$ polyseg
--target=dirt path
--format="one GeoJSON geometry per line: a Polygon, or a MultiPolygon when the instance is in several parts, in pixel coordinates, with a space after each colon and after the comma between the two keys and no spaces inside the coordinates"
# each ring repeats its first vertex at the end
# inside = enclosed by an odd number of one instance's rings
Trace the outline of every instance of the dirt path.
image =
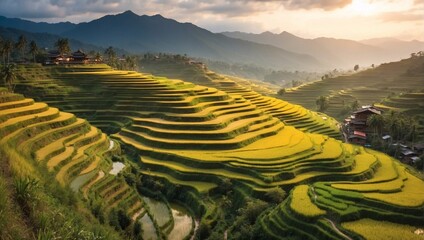
{"type": "Polygon", "coordinates": [[[190,240],[194,240],[195,237],[199,227],[200,221],[199,220],[195,220],[195,225],[193,234],[191,238],[190,239],[190,240]]]}

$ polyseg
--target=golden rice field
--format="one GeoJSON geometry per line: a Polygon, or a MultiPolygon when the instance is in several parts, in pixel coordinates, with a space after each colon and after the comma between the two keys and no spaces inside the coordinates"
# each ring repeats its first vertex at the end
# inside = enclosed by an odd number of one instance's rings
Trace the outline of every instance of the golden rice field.
{"type": "MultiPolygon", "coordinates": [[[[262,96],[228,81],[215,83],[219,85],[228,85],[226,89],[220,87],[200,86],[178,80],[163,78],[141,73],[114,70],[102,65],[87,66],[53,67],[55,83],[70,92],[45,93],[40,98],[58,108],[87,118],[89,122],[112,133],[112,138],[134,154],[143,174],[175,184],[200,196],[206,196],[217,188],[224,179],[229,179],[234,189],[255,198],[262,198],[267,191],[280,187],[288,192],[288,198],[274,208],[261,215],[258,221],[266,239],[286,239],[292,237],[304,239],[342,239],[345,234],[357,239],[369,238],[346,228],[342,224],[368,218],[378,222],[383,221],[420,228],[424,223],[424,182],[399,163],[384,154],[348,144],[311,130],[316,125],[320,125],[317,115],[298,106],[262,96]],[[280,115],[291,116],[284,120],[280,115]]],[[[76,158],[75,166],[67,160],[55,162],[53,170],[58,171],[58,180],[67,183],[75,174],[67,174],[93,168],[96,158],[80,154],[93,149],[102,149],[102,136],[85,141],[94,147],[78,146],[72,155],[67,148],[76,145],[71,138],[63,134],[55,137],[65,145],[48,142],[38,147],[39,143],[24,143],[28,148],[39,150],[36,155],[42,160],[62,153],[70,159],[76,158]],[[56,154],[48,154],[45,148],[48,144],[56,154]]],[[[92,177],[88,193],[93,192],[106,199],[110,205],[116,204],[116,196],[129,196],[133,193],[128,187],[122,186],[111,177],[98,174],[92,177]]],[[[90,128],[87,122],[80,122],[74,118],[65,118],[55,121],[62,114],[52,111],[53,118],[48,120],[64,129],[81,127],[88,133],[90,128]]],[[[0,113],[0,125],[2,119],[21,117],[22,113],[37,114],[48,110],[47,105],[35,105],[37,110],[31,111],[26,105],[14,113],[10,112],[0,113]]],[[[150,224],[149,219],[135,210],[134,214],[150,224]]],[[[31,80],[21,82],[20,88],[31,86],[31,80]]],[[[141,205],[134,200],[133,205],[141,205]]]]}
{"type": "MultiPolygon", "coordinates": [[[[158,227],[151,225],[152,228],[145,231],[160,232],[164,237],[173,230],[174,225],[169,223],[172,217],[171,210],[166,204],[155,201],[156,205],[161,204],[161,210],[169,214],[164,222],[159,222],[164,217],[157,207],[145,208],[145,204],[152,204],[149,198],[143,197],[131,186],[126,183],[123,179],[110,174],[112,168],[111,155],[121,152],[120,146],[117,142],[112,140],[98,129],[92,126],[85,120],[77,118],[73,114],[59,111],[55,108],[50,108],[46,103],[38,103],[31,99],[27,99],[19,94],[10,93],[0,87],[0,144],[16,150],[16,154],[22,155],[22,159],[33,159],[35,164],[51,172],[62,186],[69,186],[73,191],[81,193],[83,197],[89,201],[101,198],[104,207],[100,210],[105,216],[116,207],[124,208],[127,215],[134,222],[140,221],[147,212],[152,218],[154,222],[164,223],[158,227]],[[161,228],[165,223],[168,223],[166,230],[161,228]]],[[[176,226],[185,229],[181,239],[191,234],[191,217],[187,216],[186,221],[189,227],[185,226],[176,226]]],[[[31,170],[31,162],[13,163],[28,174],[31,170]]]]}

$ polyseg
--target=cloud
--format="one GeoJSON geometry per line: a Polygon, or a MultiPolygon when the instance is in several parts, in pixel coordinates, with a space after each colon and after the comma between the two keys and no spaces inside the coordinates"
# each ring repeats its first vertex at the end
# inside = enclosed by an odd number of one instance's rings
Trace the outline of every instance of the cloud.
{"type": "Polygon", "coordinates": [[[352,3],[352,0],[317,0],[284,0],[283,2],[284,6],[288,9],[296,10],[297,9],[322,9],[327,11],[334,10],[340,8],[342,8],[352,3]]]}
{"type": "Polygon", "coordinates": [[[131,10],[144,13],[159,12],[165,15],[168,13],[197,15],[204,13],[220,16],[231,17],[235,17],[246,16],[250,14],[256,14],[276,10],[283,6],[287,9],[293,10],[302,9],[318,9],[331,10],[343,7],[350,3],[353,0],[145,0],[141,1],[137,0],[34,0],[30,1],[26,0],[0,0],[0,15],[32,19],[36,19],[61,18],[82,15],[104,13],[117,13],[127,10],[131,10]]]}
{"type": "Polygon", "coordinates": [[[419,13],[401,12],[388,12],[380,15],[379,17],[382,21],[389,22],[407,22],[424,21],[424,17],[423,13],[419,13]]]}

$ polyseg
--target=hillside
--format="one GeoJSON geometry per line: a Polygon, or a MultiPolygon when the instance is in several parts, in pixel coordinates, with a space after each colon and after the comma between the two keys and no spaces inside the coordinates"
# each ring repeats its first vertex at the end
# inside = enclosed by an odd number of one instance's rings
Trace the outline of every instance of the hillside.
{"type": "Polygon", "coordinates": [[[394,106],[393,110],[401,111],[418,117],[421,135],[424,135],[424,120],[422,115],[423,109],[422,105],[412,98],[410,103],[416,106],[404,104],[390,104],[390,99],[400,94],[423,92],[424,86],[422,81],[424,77],[424,57],[414,57],[391,63],[383,64],[375,68],[366,70],[355,74],[322,80],[290,89],[281,98],[287,101],[299,104],[309,109],[316,109],[315,100],[320,96],[325,96],[329,97],[329,106],[325,113],[340,120],[345,117],[344,107],[348,106],[357,99],[360,105],[365,105],[383,102],[383,105],[387,104],[387,109],[394,106]]]}
{"type": "MultiPolygon", "coordinates": [[[[59,237],[75,238],[92,235],[96,235],[108,239],[116,239],[120,235],[107,225],[100,224],[91,213],[88,205],[81,201],[82,197],[74,193],[71,188],[78,192],[80,188],[87,192],[92,190],[89,186],[94,184],[98,172],[105,171],[111,164],[109,157],[120,151],[119,146],[110,147],[109,139],[97,129],[89,125],[87,121],[77,118],[72,114],[61,112],[43,103],[35,102],[31,99],[26,99],[21,95],[9,93],[0,88],[0,155],[1,161],[0,170],[0,203],[0,239],[49,239],[59,237]]],[[[119,197],[116,201],[122,201],[119,197]]]]}
{"type": "MultiPolygon", "coordinates": [[[[10,39],[16,41],[21,35],[25,36],[25,37],[28,42],[35,41],[40,49],[54,49],[55,44],[61,36],[47,33],[35,33],[27,31],[20,30],[12,28],[8,28],[0,27],[0,36],[4,39],[10,39]]],[[[84,51],[88,52],[92,50],[99,52],[104,52],[104,49],[100,47],[91,44],[87,44],[73,39],[69,39],[69,46],[73,49],[84,49],[84,51]]]]}
{"type": "Polygon", "coordinates": [[[164,58],[164,57],[159,59],[144,59],[140,61],[141,68],[145,71],[158,75],[165,76],[171,78],[183,79],[190,82],[201,85],[216,88],[226,92],[232,96],[241,96],[250,101],[266,113],[278,118],[286,124],[307,132],[325,134],[336,138],[340,138],[340,133],[337,121],[323,114],[318,114],[314,112],[270,96],[275,96],[278,90],[277,86],[259,81],[252,80],[248,80],[232,76],[221,75],[211,71],[205,65],[193,64],[187,59],[164,58]]]}
{"type": "Polygon", "coordinates": [[[246,40],[263,44],[267,44],[298,53],[308,54],[324,62],[328,65],[334,68],[346,68],[351,69],[356,64],[363,66],[369,66],[372,64],[378,64],[384,62],[396,61],[402,58],[408,57],[410,53],[424,50],[424,42],[414,41],[407,42],[394,39],[372,39],[360,42],[351,40],[327,38],[321,37],[322,38],[309,39],[301,38],[287,32],[283,32],[279,34],[275,34],[270,32],[266,32],[259,34],[255,34],[239,32],[224,32],[223,34],[229,37],[246,40]]]}
{"type": "Polygon", "coordinates": [[[21,95],[9,93],[0,88],[0,150],[1,154],[0,195],[0,239],[32,239],[32,235],[39,239],[55,239],[59,237],[66,239],[111,239],[150,238],[152,234],[163,237],[171,233],[174,239],[182,239],[192,233],[192,219],[181,207],[153,199],[139,193],[135,186],[122,176],[128,177],[135,169],[126,161],[124,171],[117,166],[124,163],[111,162],[112,159],[123,161],[120,145],[83,119],[76,118],[73,114],[62,112],[45,104],[25,98],[21,95]]]}
{"type": "MultiPolygon", "coordinates": [[[[38,67],[19,69],[23,75],[41,78],[37,81],[25,78],[19,80],[18,90],[36,95],[53,105],[88,118],[93,124],[114,130],[113,138],[118,141],[139,167],[144,179],[149,176],[160,182],[155,184],[141,181],[146,186],[154,186],[168,198],[186,202],[201,219],[197,234],[200,239],[221,238],[226,235],[232,238],[281,239],[288,237],[306,239],[339,239],[345,235],[357,239],[364,239],[388,232],[395,238],[420,238],[412,232],[423,227],[424,181],[403,165],[384,154],[341,142],[325,135],[306,133],[286,124],[262,110],[259,103],[246,97],[256,95],[241,88],[241,94],[227,93],[212,87],[201,86],[175,79],[171,79],[135,72],[113,70],[104,65],[84,65],[86,66],[52,67],[43,70],[38,67]],[[286,200],[280,193],[282,187],[288,194],[286,200]],[[368,222],[379,227],[371,229],[366,228],[368,222]],[[46,83],[49,88],[58,90],[46,92],[46,83]],[[46,72],[53,78],[47,80],[46,72]]],[[[263,97],[263,104],[277,104],[263,97]]],[[[234,91],[234,82],[229,82],[227,87],[234,91]]],[[[155,222],[166,224],[167,218],[155,222]]]]}
{"type": "MultiPolygon", "coordinates": [[[[162,52],[180,54],[187,54],[194,57],[200,57],[229,62],[252,64],[268,68],[297,70],[298,69],[322,69],[327,67],[311,56],[292,52],[272,46],[230,38],[220,34],[216,34],[189,23],[181,23],[174,20],[165,18],[160,15],[149,16],[145,15],[140,16],[130,11],[119,14],[107,16],[85,23],[70,25],[65,32],[49,31],[60,34],[60,36],[78,40],[82,42],[105,48],[111,46],[125,50],[134,54],[149,52],[162,52]]],[[[4,26],[21,29],[27,31],[38,32],[45,24],[25,21],[20,21],[3,18],[4,26]]],[[[55,24],[51,24],[45,29],[51,29],[55,24]]]]}

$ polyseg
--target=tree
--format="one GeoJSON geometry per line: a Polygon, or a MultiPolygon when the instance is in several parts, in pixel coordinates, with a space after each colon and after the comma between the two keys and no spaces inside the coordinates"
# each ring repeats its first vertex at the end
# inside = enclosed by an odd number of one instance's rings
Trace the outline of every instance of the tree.
{"type": "Polygon", "coordinates": [[[358,109],[360,105],[358,100],[356,100],[350,104],[352,105],[350,106],[352,110],[354,110],[358,109]]]}
{"type": "Polygon", "coordinates": [[[102,59],[102,57],[100,53],[98,51],[97,53],[96,51],[95,56],[96,61],[101,61],[102,59]]]}
{"type": "Polygon", "coordinates": [[[37,45],[35,41],[31,41],[29,45],[29,52],[33,57],[33,61],[35,64],[35,57],[39,50],[37,45]]]}
{"type": "Polygon", "coordinates": [[[69,42],[67,38],[60,38],[56,41],[55,46],[57,48],[60,54],[63,55],[69,53],[71,50],[69,44],[69,42]]]}
{"type": "Polygon", "coordinates": [[[11,92],[13,92],[14,88],[14,81],[16,78],[15,69],[15,65],[11,64],[7,64],[9,65],[4,65],[1,71],[1,77],[3,80],[4,84],[8,89],[11,92]]]}
{"type": "Polygon", "coordinates": [[[369,116],[367,120],[367,124],[370,128],[374,129],[374,135],[378,135],[379,137],[382,133],[382,130],[384,127],[385,122],[383,116],[378,114],[374,114],[370,116],[369,116]]]}
{"type": "Polygon", "coordinates": [[[137,66],[136,61],[136,57],[132,56],[127,56],[125,59],[126,64],[128,69],[131,70],[135,70],[137,66]]]}
{"type": "Polygon", "coordinates": [[[105,51],[106,56],[107,54],[108,60],[108,64],[112,66],[115,66],[116,58],[116,53],[112,46],[109,46],[105,51]]]}
{"type": "MultiPolygon", "coordinates": [[[[8,64],[9,64],[10,58],[10,54],[13,48],[13,42],[11,40],[7,40],[3,43],[2,50],[2,55],[3,53],[5,57],[6,55],[7,63],[8,64]]],[[[6,64],[5,60],[4,63],[5,64],[6,64]]]]}
{"type": "Polygon", "coordinates": [[[278,187],[276,187],[266,193],[265,196],[269,202],[270,201],[272,203],[278,204],[282,202],[285,198],[286,197],[286,193],[282,188],[278,187]]]}
{"type": "Polygon", "coordinates": [[[316,103],[318,111],[322,112],[329,108],[329,102],[328,97],[324,96],[320,96],[316,99],[316,103]]]}
{"type": "Polygon", "coordinates": [[[354,71],[358,71],[359,69],[359,65],[357,63],[354,67],[354,71]]]}
{"type": "Polygon", "coordinates": [[[20,35],[16,44],[15,43],[15,47],[19,52],[20,50],[21,56],[22,59],[24,56],[24,52],[26,45],[27,41],[24,35],[20,35]]]}
{"type": "Polygon", "coordinates": [[[2,57],[3,61],[3,64],[5,64],[5,55],[3,49],[4,41],[1,37],[0,35],[0,53],[2,57]]]}
{"type": "Polygon", "coordinates": [[[286,93],[286,89],[284,88],[282,88],[277,92],[278,96],[282,96],[286,93]]]}

